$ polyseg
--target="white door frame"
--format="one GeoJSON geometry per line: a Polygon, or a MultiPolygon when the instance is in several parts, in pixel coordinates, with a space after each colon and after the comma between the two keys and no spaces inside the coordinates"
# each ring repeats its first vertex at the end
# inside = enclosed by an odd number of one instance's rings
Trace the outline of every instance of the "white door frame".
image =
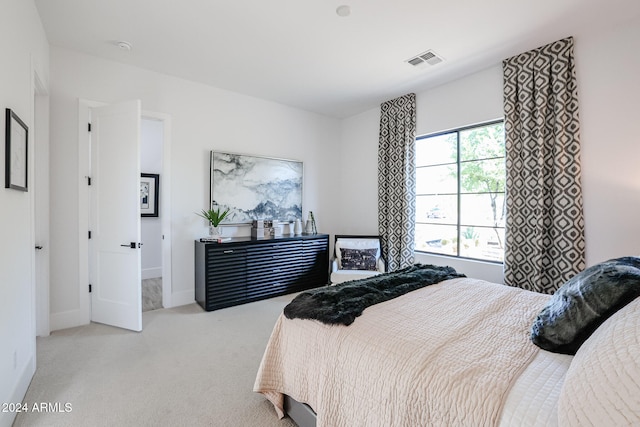
{"type": "Polygon", "coordinates": [[[33,162],[29,166],[32,173],[29,178],[33,184],[32,201],[33,247],[35,252],[34,261],[34,271],[32,275],[34,281],[35,297],[35,330],[36,336],[48,336],[50,332],[50,226],[50,215],[49,158],[49,97],[48,92],[33,64],[32,68],[33,84],[32,88],[33,92],[32,141],[33,162]]]}
{"type": "MultiPolygon", "coordinates": [[[[78,254],[78,275],[79,279],[78,294],[81,318],[86,325],[91,322],[90,303],[90,296],[88,291],[89,279],[89,243],[88,239],[89,223],[89,208],[90,204],[88,180],[90,167],[90,150],[88,126],[90,119],[90,108],[107,105],[107,103],[83,99],[79,99],[78,130],[79,140],[78,151],[78,254]]],[[[163,121],[163,160],[161,176],[160,195],[160,206],[163,241],[163,307],[168,308],[172,307],[172,291],[171,276],[172,272],[171,237],[171,191],[170,170],[171,138],[171,120],[170,115],[143,110],[141,116],[163,121]]]]}

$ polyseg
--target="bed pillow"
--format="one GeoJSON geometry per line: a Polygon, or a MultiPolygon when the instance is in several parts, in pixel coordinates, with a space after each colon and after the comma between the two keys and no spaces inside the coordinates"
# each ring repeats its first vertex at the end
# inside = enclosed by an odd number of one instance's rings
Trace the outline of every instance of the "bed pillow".
{"type": "Polygon", "coordinates": [[[566,282],[562,287],[558,289],[537,317],[531,329],[531,340],[539,347],[556,353],[574,354],[586,339],[610,316],[640,295],[640,257],[624,257],[611,260],[589,267],[566,282]]]}
{"type": "Polygon", "coordinates": [[[559,425],[568,426],[605,426],[640,425],[640,357],[640,297],[620,310],[603,323],[579,349],[569,367],[558,399],[558,417],[559,425]]]}
{"type": "Polygon", "coordinates": [[[355,249],[341,248],[341,256],[342,268],[348,270],[364,270],[377,271],[377,257],[378,249],[374,248],[368,249],[355,249]]]}
{"type": "Polygon", "coordinates": [[[350,238],[340,238],[336,240],[335,247],[336,260],[340,269],[344,268],[342,264],[342,249],[376,249],[376,259],[381,258],[380,246],[380,242],[378,238],[365,237],[361,238],[355,237],[350,238]]]}

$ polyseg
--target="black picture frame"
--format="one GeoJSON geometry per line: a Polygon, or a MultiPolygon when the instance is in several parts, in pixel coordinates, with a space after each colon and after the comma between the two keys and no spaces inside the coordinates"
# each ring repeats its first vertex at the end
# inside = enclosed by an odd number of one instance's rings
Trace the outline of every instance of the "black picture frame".
{"type": "Polygon", "coordinates": [[[159,217],[159,174],[155,174],[141,173],[140,186],[140,199],[141,217],[159,217]]]}
{"type": "Polygon", "coordinates": [[[9,108],[6,108],[5,143],[5,188],[9,188],[26,192],[28,191],[28,128],[24,122],[20,119],[16,113],[9,108]]]}

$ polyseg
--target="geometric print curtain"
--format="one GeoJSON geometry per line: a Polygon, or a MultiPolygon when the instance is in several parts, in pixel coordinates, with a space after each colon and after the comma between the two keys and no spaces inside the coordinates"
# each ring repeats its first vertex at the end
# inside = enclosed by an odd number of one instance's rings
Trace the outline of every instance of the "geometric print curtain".
{"type": "Polygon", "coordinates": [[[506,162],[506,225],[504,270],[505,284],[543,293],[554,293],[565,281],[585,268],[585,249],[583,203],[581,185],[580,140],[577,90],[573,51],[573,38],[567,38],[513,57],[503,61],[506,162]]]}
{"type": "Polygon", "coordinates": [[[378,156],[378,227],[382,252],[387,264],[387,271],[392,271],[409,266],[414,264],[415,234],[415,210],[416,181],[415,170],[416,96],[412,93],[381,104],[381,111],[378,156]]]}

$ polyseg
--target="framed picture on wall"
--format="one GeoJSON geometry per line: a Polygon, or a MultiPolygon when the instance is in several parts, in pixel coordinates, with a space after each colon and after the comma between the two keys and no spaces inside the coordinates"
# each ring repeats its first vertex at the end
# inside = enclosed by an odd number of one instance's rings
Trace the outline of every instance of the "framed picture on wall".
{"type": "Polygon", "coordinates": [[[11,109],[6,108],[6,121],[5,144],[6,149],[5,156],[5,187],[27,192],[28,164],[28,128],[24,122],[11,109]]]}
{"type": "Polygon", "coordinates": [[[140,197],[141,217],[158,217],[159,183],[159,174],[152,174],[142,173],[140,181],[140,197]]]}
{"type": "Polygon", "coordinates": [[[302,201],[303,163],[300,161],[212,151],[210,161],[211,168],[210,172],[211,206],[230,210],[226,222],[232,224],[249,223],[256,219],[268,219],[289,222],[302,218],[302,201]]]}

